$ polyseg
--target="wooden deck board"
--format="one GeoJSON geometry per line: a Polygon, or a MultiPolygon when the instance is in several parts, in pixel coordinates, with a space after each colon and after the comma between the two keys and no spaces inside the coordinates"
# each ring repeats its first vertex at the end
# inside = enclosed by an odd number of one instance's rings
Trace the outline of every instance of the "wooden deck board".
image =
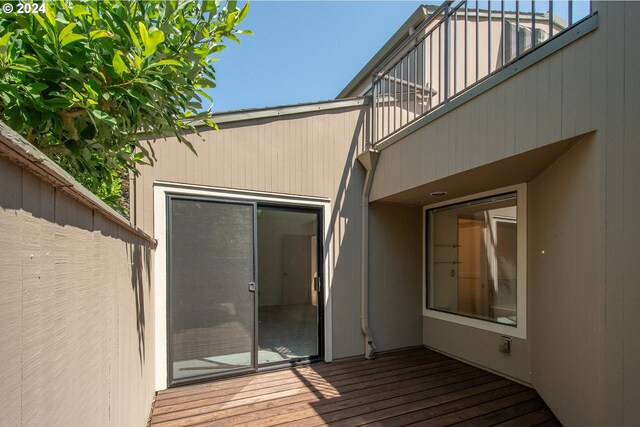
{"type": "Polygon", "coordinates": [[[154,426],[182,426],[205,425],[228,426],[261,426],[280,425],[303,426],[325,425],[346,426],[368,425],[395,426],[415,424],[433,426],[454,424],[480,426],[484,425],[521,426],[542,424],[561,425],[534,390],[424,348],[420,348],[380,354],[374,361],[354,358],[327,364],[317,364],[175,388],[158,393],[150,424],[154,426]]]}

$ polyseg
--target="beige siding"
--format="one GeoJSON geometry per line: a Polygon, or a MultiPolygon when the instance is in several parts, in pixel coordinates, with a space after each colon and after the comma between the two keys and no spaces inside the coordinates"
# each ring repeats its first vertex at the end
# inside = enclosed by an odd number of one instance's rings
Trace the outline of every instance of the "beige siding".
{"type": "Polygon", "coordinates": [[[204,141],[194,135],[190,136],[198,156],[174,140],[160,141],[155,145],[158,161],[154,168],[144,167],[135,183],[135,222],[148,233],[153,234],[153,186],[155,181],[162,181],[286,194],[324,197],[331,201],[331,217],[323,219],[331,226],[330,235],[324,242],[332,248],[331,298],[333,303],[333,345],[335,358],[362,354],[363,348],[359,322],[360,292],[360,235],[361,221],[360,198],[363,186],[364,172],[356,160],[357,150],[362,146],[367,108],[359,106],[274,118],[267,118],[220,125],[221,131],[201,129],[204,141]]]}
{"type": "Polygon", "coordinates": [[[371,196],[374,201],[405,190],[549,144],[597,129],[590,106],[603,100],[592,99],[594,83],[589,73],[581,71],[589,68],[591,52],[597,45],[597,39],[603,35],[601,29],[582,38],[477,97],[384,150],[379,162],[371,196]]]}
{"type": "Polygon", "coordinates": [[[500,334],[482,330],[429,317],[423,317],[423,336],[424,344],[429,347],[453,356],[476,364],[525,383],[531,384],[531,341],[511,337],[511,354],[501,353],[498,348],[500,334]]]}
{"type": "MultiPolygon", "coordinates": [[[[515,342],[515,352],[503,361],[497,351],[497,336],[425,318],[424,332],[426,344],[533,384],[561,421],[569,425],[637,425],[637,402],[640,397],[640,343],[638,336],[640,289],[637,285],[640,265],[635,258],[640,248],[640,230],[638,223],[640,176],[640,151],[638,147],[640,99],[638,37],[635,24],[640,18],[639,2],[593,2],[600,23],[597,29],[382,151],[372,190],[371,200],[398,201],[407,193],[432,182],[459,188],[458,177],[480,176],[494,162],[520,155],[533,159],[542,147],[568,147],[568,139],[588,134],[549,166],[520,172],[521,182],[529,182],[529,322],[527,342],[515,342]]],[[[509,184],[518,171],[503,172],[497,167],[490,170],[509,184]]],[[[434,202],[425,196],[422,204],[434,202]]]]}
{"type": "Polygon", "coordinates": [[[5,369],[5,376],[0,387],[0,400],[4,403],[0,425],[12,426],[21,425],[146,425],[153,398],[153,322],[149,275],[151,259],[151,244],[132,232],[49,185],[31,173],[0,157],[0,237],[1,286],[0,307],[0,358],[5,369]]]}
{"type": "Polygon", "coordinates": [[[420,233],[415,232],[421,228],[421,210],[417,207],[381,204],[372,204],[370,208],[369,227],[369,283],[370,289],[369,300],[370,325],[376,347],[380,350],[394,349],[422,344],[422,324],[421,307],[422,293],[420,287],[415,285],[421,281],[422,267],[420,254],[422,241],[420,233]]]}
{"type": "Polygon", "coordinates": [[[602,352],[604,342],[601,328],[604,312],[604,302],[601,297],[603,276],[602,247],[602,217],[597,207],[604,205],[604,199],[600,181],[601,167],[596,137],[590,136],[578,143],[529,184],[529,242],[528,255],[530,264],[528,282],[530,313],[530,340],[532,344],[532,383],[564,424],[585,426],[598,423],[602,388],[602,352]]]}

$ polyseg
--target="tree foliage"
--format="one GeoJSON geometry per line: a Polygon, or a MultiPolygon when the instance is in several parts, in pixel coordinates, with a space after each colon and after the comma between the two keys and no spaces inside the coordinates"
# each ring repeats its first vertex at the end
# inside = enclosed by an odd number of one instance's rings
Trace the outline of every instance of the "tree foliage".
{"type": "Polygon", "coordinates": [[[249,10],[248,2],[240,9],[235,2],[179,0],[161,1],[61,1],[45,2],[46,9],[37,13],[20,14],[15,12],[0,15],[0,117],[112,206],[116,205],[114,193],[120,189],[118,177],[128,170],[137,173],[136,164],[143,162],[154,163],[153,144],[140,142],[140,133],[158,136],[173,135],[193,149],[183,134],[185,130],[196,130],[190,122],[200,118],[215,127],[207,118],[208,112],[201,113],[203,99],[211,100],[204,90],[215,86],[214,56],[225,48],[226,40],[239,41],[237,35],[250,32],[236,29],[249,10]]]}

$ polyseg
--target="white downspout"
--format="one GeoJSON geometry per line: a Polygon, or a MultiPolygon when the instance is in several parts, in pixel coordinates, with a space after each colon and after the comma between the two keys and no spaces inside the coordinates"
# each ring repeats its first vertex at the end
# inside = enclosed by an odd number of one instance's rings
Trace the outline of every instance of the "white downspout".
{"type": "Polygon", "coordinates": [[[365,359],[371,359],[375,358],[375,352],[376,348],[373,342],[373,336],[369,326],[369,282],[368,278],[369,260],[369,253],[368,249],[369,235],[368,223],[369,217],[369,198],[374,174],[377,163],[379,152],[373,150],[369,150],[361,154],[358,159],[365,169],[366,173],[362,194],[361,209],[362,220],[361,275],[361,329],[364,336],[365,352],[365,359]]]}

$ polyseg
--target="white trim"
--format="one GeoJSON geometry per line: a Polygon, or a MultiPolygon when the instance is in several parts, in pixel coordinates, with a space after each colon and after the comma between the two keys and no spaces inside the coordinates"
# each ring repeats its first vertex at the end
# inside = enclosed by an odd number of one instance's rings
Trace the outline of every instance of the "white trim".
{"type": "Polygon", "coordinates": [[[168,380],[167,375],[167,334],[166,313],[167,302],[166,298],[167,290],[166,263],[166,200],[168,194],[177,194],[260,202],[274,202],[300,206],[323,208],[323,237],[324,335],[325,362],[332,362],[332,321],[331,286],[332,280],[331,255],[331,245],[326,244],[327,238],[330,234],[330,225],[328,220],[331,216],[331,205],[328,199],[272,193],[231,189],[227,188],[211,187],[164,182],[154,182],[154,236],[158,242],[156,250],[154,273],[155,273],[155,357],[156,364],[155,373],[155,391],[167,389],[168,380]]]}
{"type": "Polygon", "coordinates": [[[527,213],[527,187],[525,183],[511,186],[471,195],[430,205],[423,207],[422,226],[422,272],[422,298],[423,316],[437,319],[522,339],[526,339],[527,335],[527,213]],[[517,234],[518,238],[517,249],[517,326],[515,327],[449,313],[428,309],[426,305],[427,295],[427,263],[425,251],[427,242],[426,231],[426,212],[431,209],[461,203],[466,201],[488,197],[509,192],[517,192],[517,234]]]}

